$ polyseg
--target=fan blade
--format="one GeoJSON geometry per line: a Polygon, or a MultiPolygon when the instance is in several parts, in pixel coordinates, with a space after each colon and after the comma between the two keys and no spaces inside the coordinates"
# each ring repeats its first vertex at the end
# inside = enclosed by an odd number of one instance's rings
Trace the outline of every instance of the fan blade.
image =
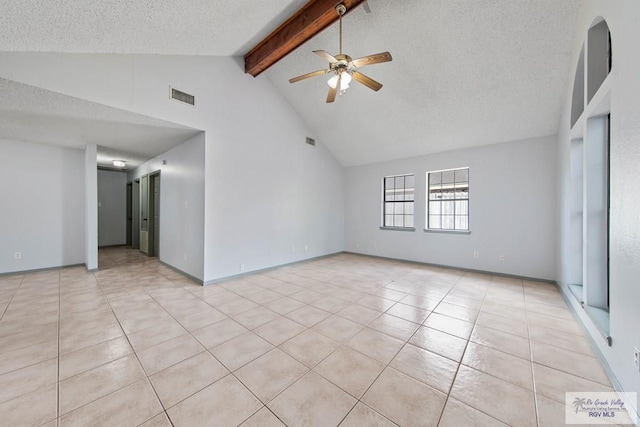
{"type": "Polygon", "coordinates": [[[290,83],[294,83],[305,79],[321,75],[328,73],[331,70],[319,70],[317,71],[311,72],[306,74],[295,77],[289,80],[290,83]]]}
{"type": "Polygon", "coordinates": [[[333,56],[327,52],[323,50],[315,50],[317,51],[313,51],[313,52],[329,62],[331,65],[339,61],[333,56]]]}
{"type": "Polygon", "coordinates": [[[359,72],[354,70],[351,75],[352,75],[353,79],[375,91],[377,91],[381,89],[383,85],[380,83],[363,74],[359,72]]]}
{"type": "Polygon", "coordinates": [[[354,67],[359,67],[392,61],[391,53],[387,52],[383,52],[377,54],[371,55],[353,60],[350,65],[354,67]]]}
{"type": "Polygon", "coordinates": [[[326,103],[330,103],[334,102],[341,83],[341,73],[338,77],[337,83],[335,87],[335,88],[330,87],[326,101],[326,103]]]}

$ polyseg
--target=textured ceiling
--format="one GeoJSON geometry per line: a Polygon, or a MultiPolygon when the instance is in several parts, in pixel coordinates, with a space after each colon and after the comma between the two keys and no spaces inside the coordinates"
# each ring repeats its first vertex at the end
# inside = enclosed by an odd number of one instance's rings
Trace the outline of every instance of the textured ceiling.
{"type": "Polygon", "coordinates": [[[352,82],[347,92],[333,104],[324,104],[328,87],[324,76],[292,84],[288,84],[288,78],[327,67],[312,51],[319,48],[338,54],[338,26],[331,27],[304,45],[266,72],[268,77],[310,126],[320,140],[347,166],[369,163],[473,146],[553,134],[557,132],[564,90],[569,73],[579,2],[564,0],[498,1],[494,0],[402,1],[368,0],[372,12],[367,14],[361,7],[343,19],[344,52],[355,58],[383,51],[391,51],[393,62],[363,67],[361,71],[385,85],[378,93],[352,82]]]}
{"type": "Polygon", "coordinates": [[[112,166],[112,159],[126,159],[129,168],[134,168],[143,162],[168,150],[194,136],[200,131],[161,120],[140,115],[4,79],[0,80],[0,138],[75,148],[83,148],[88,144],[98,144],[98,164],[102,166],[112,166]]]}
{"type": "Polygon", "coordinates": [[[174,54],[224,56],[243,55],[255,44],[265,37],[304,4],[306,0],[105,0],[59,0],[53,1],[31,0],[0,0],[0,51],[31,51],[87,53],[174,54]]]}
{"type": "MultiPolygon", "coordinates": [[[[322,49],[336,54],[338,50],[338,25],[334,25],[299,48],[258,78],[268,78],[297,111],[316,137],[328,147],[343,165],[356,165],[493,143],[554,134],[557,130],[565,85],[570,73],[570,57],[580,0],[369,0],[370,14],[360,7],[344,18],[344,51],[355,58],[387,50],[393,54],[394,62],[366,67],[361,70],[385,85],[377,94],[353,81],[349,90],[333,104],[325,104],[327,88],[325,76],[289,85],[288,78],[328,66],[311,50],[322,49]]],[[[192,1],[64,0],[54,2],[0,0],[0,51],[94,52],[214,55],[242,55],[307,1],[305,0],[196,0],[192,1]]]]}

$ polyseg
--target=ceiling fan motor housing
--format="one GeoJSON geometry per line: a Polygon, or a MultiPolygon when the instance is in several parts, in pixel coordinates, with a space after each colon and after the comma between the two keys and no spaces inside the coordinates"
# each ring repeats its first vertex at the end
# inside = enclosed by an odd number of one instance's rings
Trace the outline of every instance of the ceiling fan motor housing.
{"type": "Polygon", "coordinates": [[[330,64],[330,68],[331,70],[339,73],[344,71],[348,71],[349,65],[352,61],[351,57],[345,54],[337,54],[339,55],[335,55],[335,57],[337,61],[333,63],[330,64]]]}

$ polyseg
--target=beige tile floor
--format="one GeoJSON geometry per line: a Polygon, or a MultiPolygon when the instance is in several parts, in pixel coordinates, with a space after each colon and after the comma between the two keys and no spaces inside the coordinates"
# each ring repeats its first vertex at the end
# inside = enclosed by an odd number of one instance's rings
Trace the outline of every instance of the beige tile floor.
{"type": "Polygon", "coordinates": [[[343,254],[285,267],[204,287],[130,248],[110,248],[99,251],[100,270],[93,274],[74,268],[0,277],[0,425],[66,426],[113,425],[178,426],[308,426],[563,426],[565,391],[611,391],[611,385],[577,322],[553,285],[343,254]]]}

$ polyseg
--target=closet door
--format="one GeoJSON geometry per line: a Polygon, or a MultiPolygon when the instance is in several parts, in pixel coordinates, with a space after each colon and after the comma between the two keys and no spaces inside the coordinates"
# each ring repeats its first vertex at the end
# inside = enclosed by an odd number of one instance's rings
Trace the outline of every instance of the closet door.
{"type": "Polygon", "coordinates": [[[140,251],[148,255],[149,249],[148,245],[149,241],[149,176],[145,175],[141,177],[140,186],[140,251]]]}

